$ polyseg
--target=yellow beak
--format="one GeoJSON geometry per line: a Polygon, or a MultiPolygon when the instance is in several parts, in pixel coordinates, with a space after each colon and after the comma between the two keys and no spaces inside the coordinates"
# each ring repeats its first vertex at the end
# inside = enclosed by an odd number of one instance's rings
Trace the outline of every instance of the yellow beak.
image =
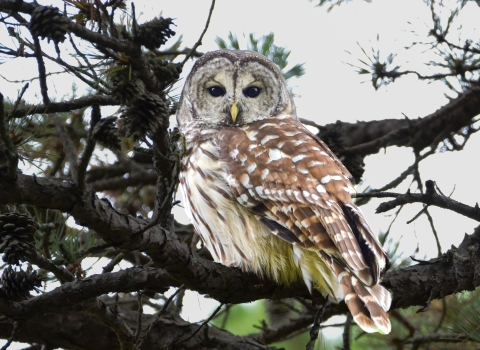
{"type": "Polygon", "coordinates": [[[233,123],[237,122],[236,121],[239,110],[236,103],[234,102],[231,107],[230,109],[230,113],[233,123]]]}

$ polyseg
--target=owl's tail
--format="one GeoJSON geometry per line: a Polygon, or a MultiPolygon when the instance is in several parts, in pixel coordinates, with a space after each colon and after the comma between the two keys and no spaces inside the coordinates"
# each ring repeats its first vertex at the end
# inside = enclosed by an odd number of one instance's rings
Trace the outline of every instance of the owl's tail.
{"type": "Polygon", "coordinates": [[[361,281],[345,269],[339,262],[322,252],[318,253],[324,262],[329,266],[336,277],[343,293],[343,297],[356,323],[365,331],[371,333],[379,331],[387,335],[391,329],[391,325],[387,314],[392,300],[391,293],[379,284],[373,284],[369,286],[364,285],[361,281]]]}
{"type": "Polygon", "coordinates": [[[369,287],[365,286],[355,277],[344,271],[340,277],[340,281],[344,294],[345,301],[356,323],[365,331],[370,333],[379,331],[385,334],[389,333],[391,329],[391,325],[386,311],[389,309],[391,301],[391,295],[381,284],[376,284],[369,287]]]}

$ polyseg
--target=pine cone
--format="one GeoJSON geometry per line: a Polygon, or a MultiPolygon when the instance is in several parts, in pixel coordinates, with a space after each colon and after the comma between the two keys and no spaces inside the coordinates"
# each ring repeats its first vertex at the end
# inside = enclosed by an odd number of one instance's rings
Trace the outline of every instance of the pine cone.
{"type": "Polygon", "coordinates": [[[102,145],[109,148],[116,150],[120,150],[120,139],[117,128],[114,123],[118,119],[115,117],[108,117],[100,120],[95,126],[93,130],[93,137],[102,145]]]}
{"type": "Polygon", "coordinates": [[[11,264],[20,265],[20,261],[25,261],[25,252],[34,249],[34,233],[39,227],[33,219],[26,215],[14,212],[11,212],[0,215],[0,253],[3,253],[3,261],[11,264]]]}
{"type": "Polygon", "coordinates": [[[143,82],[139,79],[134,79],[130,80],[117,74],[117,75],[113,80],[114,82],[113,93],[121,98],[122,103],[127,104],[132,102],[140,96],[145,93],[145,86],[143,82]]]}
{"type": "Polygon", "coordinates": [[[170,84],[174,82],[179,79],[182,71],[182,67],[181,64],[177,64],[157,59],[152,62],[151,66],[155,76],[162,84],[164,88],[170,84]]]}
{"type": "Polygon", "coordinates": [[[38,6],[33,12],[32,14],[29,28],[33,35],[35,35],[41,38],[47,38],[49,43],[50,39],[57,43],[62,42],[66,39],[67,27],[67,19],[61,15],[57,7],[49,6],[38,6]]]}
{"type": "Polygon", "coordinates": [[[135,102],[124,109],[121,115],[121,124],[120,128],[124,136],[128,137],[132,136],[136,141],[144,138],[147,133],[155,133],[162,124],[166,121],[168,122],[169,112],[168,106],[166,104],[159,96],[148,92],[146,92],[138,98],[135,102]]]}
{"type": "Polygon", "coordinates": [[[37,287],[41,287],[41,284],[44,280],[44,278],[38,276],[37,271],[33,271],[32,273],[25,272],[21,268],[20,271],[16,271],[10,266],[4,269],[1,279],[2,286],[2,290],[7,297],[8,298],[14,300],[23,300],[28,299],[32,290],[37,292],[39,291],[37,287]]]}
{"type": "Polygon", "coordinates": [[[142,45],[151,50],[158,49],[161,45],[165,44],[170,37],[175,35],[174,31],[169,28],[173,24],[173,20],[170,18],[165,19],[161,17],[160,18],[156,18],[144,24],[140,25],[137,29],[137,35],[135,39],[135,42],[142,45]]]}

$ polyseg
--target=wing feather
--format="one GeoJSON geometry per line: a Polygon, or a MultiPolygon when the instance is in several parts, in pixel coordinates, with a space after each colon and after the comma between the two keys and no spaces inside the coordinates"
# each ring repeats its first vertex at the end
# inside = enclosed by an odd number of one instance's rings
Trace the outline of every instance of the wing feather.
{"type": "Polygon", "coordinates": [[[350,191],[354,188],[349,180],[352,176],[339,160],[318,137],[314,135],[299,122],[292,119],[284,119],[263,128],[259,128],[265,121],[254,122],[242,128],[228,127],[221,130],[220,143],[223,159],[230,167],[235,181],[228,181],[240,203],[263,203],[268,211],[258,216],[266,218],[262,223],[271,229],[272,225],[268,220],[276,221],[278,225],[271,232],[292,243],[299,241],[313,249],[322,249],[337,257],[340,262],[366,285],[370,285],[378,280],[381,267],[385,266],[386,256],[367,224],[361,213],[351,201],[350,191]],[[255,131],[258,142],[253,141],[247,137],[255,131]],[[254,143],[255,154],[249,153],[249,147],[254,143]],[[270,137],[274,133],[277,137],[270,137]]]}
{"type": "Polygon", "coordinates": [[[356,321],[367,331],[379,330],[386,333],[391,327],[386,313],[391,301],[391,294],[380,285],[376,284],[380,278],[380,270],[386,265],[387,257],[360,211],[352,201],[350,194],[353,189],[350,173],[324,143],[304,127],[299,121],[288,118],[273,123],[270,117],[268,127],[261,127],[266,121],[255,122],[241,128],[235,127],[226,127],[220,130],[218,137],[222,160],[228,165],[230,175],[227,181],[239,203],[248,208],[252,213],[271,233],[293,245],[297,264],[308,286],[322,281],[312,281],[312,270],[301,257],[301,249],[316,251],[319,257],[318,266],[327,266],[331,272],[321,269],[327,285],[317,286],[326,290],[336,299],[344,297],[356,321]],[[336,286],[331,281],[332,272],[337,279],[336,286]]]}

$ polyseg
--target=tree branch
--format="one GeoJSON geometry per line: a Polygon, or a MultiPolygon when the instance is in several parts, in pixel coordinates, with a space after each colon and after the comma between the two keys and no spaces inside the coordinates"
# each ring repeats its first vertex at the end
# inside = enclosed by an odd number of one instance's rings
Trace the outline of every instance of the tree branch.
{"type": "Polygon", "coordinates": [[[477,203],[474,207],[469,206],[445,196],[440,195],[436,192],[423,194],[419,193],[412,193],[408,191],[407,193],[403,194],[384,192],[362,193],[356,194],[357,199],[365,197],[370,198],[378,198],[393,197],[396,199],[382,203],[376,208],[376,213],[382,213],[390,210],[398,206],[399,206],[411,203],[422,203],[435,206],[442,208],[451,210],[457,213],[465,216],[476,221],[480,221],[480,210],[477,203]]]}
{"type": "MultiPolygon", "coordinates": [[[[202,258],[185,244],[177,239],[173,232],[157,227],[150,228],[139,237],[131,236],[148,221],[119,213],[107,203],[90,194],[82,200],[75,187],[68,183],[23,175],[19,175],[16,185],[0,180],[1,204],[18,203],[31,204],[43,208],[50,208],[68,212],[79,222],[95,230],[105,240],[117,245],[120,249],[139,250],[148,253],[158,266],[165,268],[175,282],[171,285],[185,284],[187,288],[206,294],[224,303],[242,303],[264,298],[276,299],[293,296],[310,297],[304,285],[300,282],[290,286],[278,286],[273,281],[264,280],[254,275],[242,273],[239,269],[227,267],[202,258]]],[[[394,295],[393,308],[422,304],[433,298],[438,298],[464,290],[473,290],[480,282],[480,274],[474,274],[480,263],[480,252],[477,251],[471,258],[465,261],[456,258],[452,260],[446,254],[440,259],[433,259],[430,264],[412,266],[404,269],[387,273],[384,279],[384,285],[392,290],[394,295]],[[420,276],[417,281],[414,276],[420,276]]]]}
{"type": "Polygon", "coordinates": [[[463,93],[453,100],[430,115],[415,120],[401,119],[386,119],[378,121],[350,123],[338,122],[319,127],[319,136],[323,139],[328,138],[332,133],[341,135],[341,144],[347,149],[343,152],[357,154],[364,156],[377,153],[380,149],[390,146],[402,146],[411,147],[419,151],[441,141],[452,133],[459,132],[462,128],[472,124],[474,119],[480,112],[480,89],[472,89],[463,93]]]}
{"type": "Polygon", "coordinates": [[[196,51],[198,47],[202,44],[202,40],[208,28],[210,23],[211,17],[212,16],[215,4],[215,0],[212,0],[212,1],[208,16],[204,29],[201,34],[198,40],[194,45],[190,51],[188,53],[181,64],[183,66],[188,60],[196,51]]]}
{"type": "MultiPolygon", "coordinates": [[[[61,348],[79,350],[87,349],[94,350],[120,350],[120,345],[114,332],[102,321],[95,315],[80,311],[41,315],[26,320],[16,334],[16,340],[22,342],[45,344],[47,348],[61,348]]],[[[247,337],[240,337],[214,327],[209,327],[207,339],[202,331],[184,344],[184,349],[212,349],[247,350],[274,350],[275,348],[266,346],[261,343],[247,337]]],[[[142,350],[158,350],[160,344],[170,349],[177,349],[172,346],[176,339],[181,339],[183,335],[192,333],[200,326],[183,321],[178,318],[162,318],[154,326],[148,337],[142,345],[142,350]]],[[[119,315],[131,329],[135,329],[137,312],[119,308],[119,315]]],[[[0,338],[8,339],[13,330],[13,322],[0,323],[0,338]]],[[[142,322],[147,324],[153,320],[154,316],[144,314],[142,322]]]]}
{"type": "Polygon", "coordinates": [[[135,350],[134,341],[134,334],[130,328],[123,319],[119,315],[115,313],[103,302],[97,298],[92,300],[85,303],[86,309],[90,312],[96,315],[117,334],[118,340],[120,342],[122,350],[135,350]]]}
{"type": "Polygon", "coordinates": [[[74,305],[111,292],[121,292],[126,293],[146,289],[153,290],[164,293],[171,286],[177,286],[176,282],[163,270],[150,268],[130,268],[114,273],[110,273],[90,276],[82,280],[76,280],[64,284],[51,291],[37,296],[37,297],[20,302],[9,302],[0,298],[0,314],[10,317],[21,320],[46,313],[56,313],[68,310],[74,305]]]}
{"type": "Polygon", "coordinates": [[[62,112],[66,112],[91,106],[95,104],[102,106],[111,106],[120,104],[120,100],[113,96],[97,95],[90,95],[71,100],[72,101],[52,102],[48,105],[41,104],[19,108],[8,116],[8,119],[17,118],[21,118],[27,115],[62,112]]]}
{"type": "Polygon", "coordinates": [[[42,97],[44,105],[50,105],[50,99],[48,95],[48,90],[46,78],[46,72],[45,65],[42,54],[42,51],[39,39],[36,35],[32,33],[34,44],[34,48],[35,48],[34,52],[36,57],[38,67],[39,79],[42,97]]]}

